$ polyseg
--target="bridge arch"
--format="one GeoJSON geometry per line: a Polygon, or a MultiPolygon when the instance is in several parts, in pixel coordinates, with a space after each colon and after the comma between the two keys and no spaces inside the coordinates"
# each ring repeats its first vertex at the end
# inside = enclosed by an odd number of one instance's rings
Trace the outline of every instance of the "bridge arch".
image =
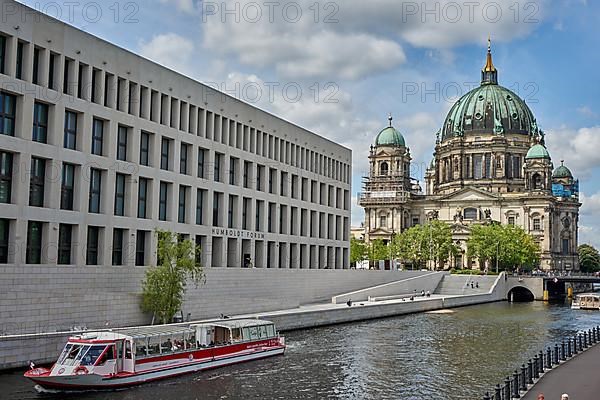
{"type": "Polygon", "coordinates": [[[515,286],[508,291],[507,297],[508,301],[513,302],[532,302],[535,300],[535,296],[533,292],[529,288],[522,286],[515,286]]]}

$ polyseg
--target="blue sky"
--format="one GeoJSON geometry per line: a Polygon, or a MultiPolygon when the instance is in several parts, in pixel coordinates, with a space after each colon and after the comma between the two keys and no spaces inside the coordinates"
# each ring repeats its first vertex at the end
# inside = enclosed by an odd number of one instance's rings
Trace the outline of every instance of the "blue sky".
{"type": "MultiPolygon", "coordinates": [[[[414,157],[416,178],[422,177],[422,166],[430,162],[436,134],[455,98],[477,84],[484,61],[488,34],[492,36],[494,62],[499,71],[500,84],[514,90],[526,100],[547,135],[547,144],[556,167],[563,159],[581,181],[583,207],[580,222],[580,241],[600,245],[600,180],[595,178],[600,169],[600,73],[599,31],[600,3],[584,0],[481,1],[469,2],[443,0],[423,2],[388,0],[289,1],[255,2],[249,0],[227,1],[227,11],[221,2],[186,0],[158,0],[76,3],[34,0],[22,2],[84,30],[199,80],[224,89],[240,98],[353,149],[354,167],[353,193],[360,192],[360,178],[366,171],[368,146],[387,123],[388,112],[393,114],[395,127],[403,133],[414,157]]],[[[362,219],[361,209],[354,204],[353,225],[359,225],[362,219]]]]}

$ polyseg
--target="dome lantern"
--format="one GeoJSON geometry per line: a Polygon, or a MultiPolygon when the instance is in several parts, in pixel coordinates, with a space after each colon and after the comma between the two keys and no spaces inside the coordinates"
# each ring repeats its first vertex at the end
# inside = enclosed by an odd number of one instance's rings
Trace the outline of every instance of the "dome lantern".
{"type": "Polygon", "coordinates": [[[482,79],[481,84],[486,85],[490,84],[497,85],[498,83],[498,72],[493,63],[491,49],[491,39],[492,38],[488,37],[488,49],[487,53],[486,64],[482,70],[482,79]]]}

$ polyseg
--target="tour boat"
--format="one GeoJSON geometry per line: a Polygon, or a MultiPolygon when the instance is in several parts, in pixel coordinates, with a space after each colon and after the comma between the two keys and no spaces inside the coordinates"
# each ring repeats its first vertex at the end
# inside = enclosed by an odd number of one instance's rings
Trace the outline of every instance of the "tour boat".
{"type": "Polygon", "coordinates": [[[255,319],[242,319],[240,320],[222,320],[215,322],[199,324],[149,326],[110,331],[90,332],[70,337],[58,359],[50,369],[33,367],[24,374],[42,389],[63,390],[84,390],[113,389],[137,385],[147,382],[179,375],[283,354],[285,350],[285,338],[279,335],[272,322],[255,319]]]}
{"type": "Polygon", "coordinates": [[[600,295],[595,293],[586,293],[577,295],[573,300],[571,307],[572,309],[593,310],[600,310],[600,295]]]}

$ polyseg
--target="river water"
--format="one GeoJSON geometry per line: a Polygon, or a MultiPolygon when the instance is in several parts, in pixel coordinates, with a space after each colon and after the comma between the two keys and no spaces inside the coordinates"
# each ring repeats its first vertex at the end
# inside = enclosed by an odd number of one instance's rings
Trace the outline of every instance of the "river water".
{"type": "Polygon", "coordinates": [[[525,360],[538,352],[543,347],[577,331],[600,325],[600,312],[570,311],[567,305],[550,305],[539,302],[515,304],[504,302],[456,309],[451,314],[417,314],[393,318],[307,330],[290,332],[286,336],[288,347],[286,355],[153,383],[121,391],[80,394],[38,394],[20,371],[0,375],[0,399],[77,399],[100,400],[227,399],[335,399],[478,400],[525,360]]]}

